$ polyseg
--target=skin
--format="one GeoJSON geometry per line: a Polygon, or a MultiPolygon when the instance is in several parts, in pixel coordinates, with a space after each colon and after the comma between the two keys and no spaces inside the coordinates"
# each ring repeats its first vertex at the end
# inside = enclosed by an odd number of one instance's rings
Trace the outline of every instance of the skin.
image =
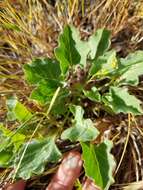
{"type": "MultiPolygon", "coordinates": [[[[80,175],[81,170],[82,168],[83,162],[81,158],[81,154],[79,152],[75,151],[71,151],[65,155],[56,173],[53,177],[46,190],[72,190],[75,182],[76,180],[80,175]]],[[[26,185],[26,182],[22,180],[8,186],[6,186],[4,190],[24,190],[26,185]]],[[[83,185],[83,190],[100,190],[90,179],[86,179],[83,185]]]]}
{"type": "Polygon", "coordinates": [[[75,151],[72,151],[66,155],[65,156],[57,172],[53,178],[51,182],[46,189],[47,190],[72,190],[75,180],[79,177],[82,166],[82,162],[80,153],[79,153],[75,151]]]}
{"type": "Polygon", "coordinates": [[[7,185],[4,189],[5,190],[24,190],[26,185],[26,182],[23,180],[19,180],[19,181],[14,183],[14,184],[7,185]]]}

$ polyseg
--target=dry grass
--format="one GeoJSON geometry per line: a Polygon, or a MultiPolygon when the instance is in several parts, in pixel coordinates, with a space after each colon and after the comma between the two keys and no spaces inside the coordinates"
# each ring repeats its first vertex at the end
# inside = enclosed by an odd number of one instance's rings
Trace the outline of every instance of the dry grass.
{"type": "MultiPolygon", "coordinates": [[[[71,23],[79,28],[83,37],[85,38],[98,28],[105,27],[112,31],[112,45],[117,51],[119,55],[124,56],[128,53],[137,49],[143,49],[143,1],[127,0],[61,0],[63,1],[57,0],[55,6],[50,5],[47,0],[4,0],[0,2],[0,86],[0,104],[0,121],[5,123],[6,113],[5,100],[8,95],[15,94],[19,97],[21,101],[29,105],[31,109],[38,109],[35,105],[31,105],[28,101],[27,98],[31,90],[28,88],[23,79],[22,65],[30,61],[34,57],[52,56],[54,47],[56,46],[58,34],[66,23],[71,23]]],[[[143,130],[141,122],[143,118],[137,118],[136,120],[132,116],[130,119],[121,117],[120,119],[107,118],[104,122],[105,128],[103,132],[109,130],[115,146],[113,151],[116,156],[119,169],[115,176],[116,182],[112,188],[113,189],[139,189],[138,187],[142,185],[143,175],[143,171],[142,167],[143,163],[143,130]],[[129,183],[137,180],[137,183],[129,184],[129,183]],[[120,158],[122,155],[122,161],[120,158]]],[[[39,189],[44,188],[44,183],[39,181],[47,176],[46,171],[42,177],[28,183],[32,184],[32,186],[40,184],[39,189]]],[[[142,82],[139,87],[143,89],[142,82]]],[[[28,189],[32,189],[30,185],[28,189]]]]}

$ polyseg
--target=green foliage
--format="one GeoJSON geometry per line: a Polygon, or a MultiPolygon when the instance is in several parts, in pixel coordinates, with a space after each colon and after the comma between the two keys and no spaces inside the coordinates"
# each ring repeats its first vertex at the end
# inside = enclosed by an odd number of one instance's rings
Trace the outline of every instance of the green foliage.
{"type": "MultiPolygon", "coordinates": [[[[28,179],[33,175],[38,174],[36,175],[42,174],[43,171],[44,173],[45,165],[48,162],[57,162],[61,156],[61,154],[56,145],[53,137],[50,137],[50,138],[43,140],[39,141],[37,140],[33,140],[28,146],[26,150],[23,158],[19,168],[16,176],[17,178],[21,178],[26,180],[28,179]]],[[[23,153],[27,145],[26,143],[20,150],[19,154],[15,157],[14,164],[15,168],[17,167],[23,153]]]]}
{"type": "Polygon", "coordinates": [[[81,143],[83,154],[84,166],[86,175],[94,180],[96,185],[100,187],[102,188],[100,189],[108,190],[110,186],[114,181],[113,176],[112,178],[113,172],[114,168],[115,170],[115,165],[116,165],[113,157],[111,153],[110,153],[112,146],[112,145],[111,141],[107,140],[104,141],[104,142],[96,146],[96,145],[89,143],[81,143]]]}
{"type": "Polygon", "coordinates": [[[92,76],[101,77],[99,78],[106,76],[110,75],[108,76],[110,76],[112,72],[114,72],[118,67],[116,56],[116,52],[114,50],[110,50],[112,51],[109,51],[100,56],[94,61],[90,70],[90,75],[92,76]]]}
{"type": "Polygon", "coordinates": [[[12,157],[18,150],[23,144],[25,141],[25,137],[26,139],[25,135],[18,133],[16,133],[8,129],[1,124],[0,127],[0,143],[1,141],[0,148],[0,167],[5,167],[9,165],[12,159],[12,157]]]}
{"type": "Polygon", "coordinates": [[[16,97],[10,97],[7,101],[8,115],[8,119],[10,120],[14,120],[16,119],[21,122],[24,122],[32,117],[32,115],[30,111],[22,104],[18,101],[16,97]]]}
{"type": "Polygon", "coordinates": [[[104,99],[106,104],[116,113],[121,113],[119,112],[128,113],[133,113],[134,115],[138,115],[143,113],[143,112],[140,105],[141,105],[141,101],[139,100],[134,96],[129,94],[126,88],[112,87],[110,87],[110,91],[109,94],[105,95],[104,99]]]}
{"type": "Polygon", "coordinates": [[[28,64],[24,65],[24,68],[25,76],[28,82],[36,87],[33,91],[31,95],[31,98],[37,101],[41,104],[45,104],[48,102],[50,102],[56,90],[59,85],[59,80],[61,72],[60,67],[60,66],[57,61],[49,59],[50,58],[45,58],[43,59],[36,59],[32,61],[32,64],[28,64]]]}
{"type": "Polygon", "coordinates": [[[83,41],[80,39],[80,34],[79,32],[75,27],[71,26],[72,33],[72,37],[75,42],[75,46],[77,50],[80,55],[80,59],[79,64],[84,66],[85,65],[86,65],[87,56],[88,56],[90,49],[88,43],[89,42],[83,41]]]}
{"type": "MultiPolygon", "coordinates": [[[[74,27],[66,26],[63,31],[59,38],[59,46],[55,50],[56,59],[60,62],[55,64],[49,59],[39,59],[32,62],[32,64],[28,64],[24,66],[26,77],[28,81],[37,86],[31,94],[31,98],[36,100],[40,103],[47,106],[50,102],[57,88],[61,87],[60,94],[63,94],[62,92],[66,92],[64,99],[59,98],[60,96],[57,97],[53,111],[53,113],[60,114],[64,114],[68,108],[69,104],[79,104],[80,106],[81,99],[85,99],[86,97],[90,100],[94,102],[95,106],[97,101],[101,104],[103,109],[106,107],[106,111],[110,110],[115,113],[131,113],[137,115],[141,114],[142,112],[139,101],[131,102],[132,106],[128,105],[126,101],[127,97],[132,97],[124,90],[122,91],[122,95],[116,99],[115,97],[113,88],[115,87],[124,89],[123,84],[127,89],[129,85],[134,85],[138,84],[138,78],[142,73],[142,66],[143,62],[142,57],[142,52],[140,51],[130,55],[126,58],[122,59],[116,58],[116,52],[113,50],[108,51],[110,43],[110,32],[104,29],[97,30],[96,34],[90,37],[88,41],[81,41],[79,33],[74,27]],[[124,106],[117,107],[119,99],[124,102],[124,106]],[[64,111],[60,112],[60,107],[64,107],[64,111]],[[79,65],[81,65],[81,69],[79,71],[79,65]],[[60,103],[64,100],[64,105],[60,103]],[[132,60],[135,55],[137,57],[133,60],[132,60]],[[56,107],[56,102],[59,104],[56,107]]],[[[131,101],[137,100],[136,98],[130,99],[131,101]]]]}
{"type": "Polygon", "coordinates": [[[28,82],[32,84],[38,84],[41,80],[45,79],[43,80],[58,80],[61,72],[60,71],[60,67],[57,61],[49,59],[50,58],[46,58],[42,59],[37,59],[33,60],[32,64],[28,64],[24,65],[25,75],[28,82]]]}
{"type": "Polygon", "coordinates": [[[110,44],[110,32],[104,29],[99,29],[95,34],[90,37],[88,41],[83,41],[80,39],[80,35],[78,30],[72,26],[71,25],[72,34],[72,38],[73,38],[75,42],[75,46],[80,55],[80,62],[77,63],[80,63],[82,65],[86,65],[87,59],[87,58],[94,59],[99,56],[101,55],[109,48],[110,44]]]}
{"type": "Polygon", "coordinates": [[[101,100],[101,96],[99,92],[96,87],[92,87],[90,91],[84,91],[86,90],[83,91],[85,96],[91,100],[97,102],[95,101],[100,102],[101,100]]]}
{"type": "Polygon", "coordinates": [[[81,141],[83,142],[95,140],[99,133],[99,131],[95,128],[91,119],[85,119],[83,118],[84,110],[79,106],[72,106],[72,109],[74,109],[74,118],[73,127],[71,127],[67,129],[62,133],[61,138],[64,139],[68,139],[72,141],[81,141]]]}
{"type": "Polygon", "coordinates": [[[90,37],[88,43],[89,43],[90,51],[90,55],[91,59],[95,59],[94,58],[99,56],[103,54],[107,49],[108,51],[108,49],[110,45],[110,32],[104,29],[99,29],[95,34],[90,37]]]}
{"type": "Polygon", "coordinates": [[[0,149],[0,165],[3,167],[10,167],[17,171],[16,177],[19,178],[29,179],[32,175],[41,174],[44,170],[46,164],[50,162],[57,162],[61,156],[61,154],[56,144],[57,139],[63,140],[69,140],[72,142],[80,142],[82,147],[85,172],[87,176],[91,177],[102,189],[108,189],[113,180],[112,174],[115,163],[110,151],[112,146],[110,141],[105,141],[97,146],[91,143],[100,135],[94,124],[95,120],[95,110],[98,110],[98,114],[105,112],[109,114],[130,113],[134,115],[139,115],[143,113],[140,100],[129,89],[130,86],[136,86],[139,82],[139,78],[143,73],[143,51],[138,51],[129,55],[125,58],[120,58],[116,56],[116,52],[110,49],[110,32],[104,29],[100,29],[86,41],[81,40],[79,31],[72,26],[66,26],[59,37],[58,46],[55,50],[55,54],[54,59],[46,58],[36,58],[29,63],[24,65],[24,70],[25,78],[29,84],[33,89],[30,96],[31,99],[36,101],[37,104],[43,107],[43,112],[35,115],[30,112],[27,108],[14,97],[7,100],[8,116],[9,120],[18,120],[21,125],[31,126],[32,118],[34,116],[38,126],[35,133],[35,126],[29,129],[33,132],[32,136],[26,136],[29,132],[27,127],[23,132],[24,136],[18,133],[19,127],[17,130],[9,131],[3,126],[0,130],[0,138],[1,142],[0,149]],[[41,113],[42,119],[39,118],[41,113]]]}
{"type": "Polygon", "coordinates": [[[58,86],[58,82],[57,82],[53,80],[41,80],[38,85],[32,92],[30,98],[37,101],[38,102],[42,105],[43,105],[50,102],[58,86]]]}
{"type": "Polygon", "coordinates": [[[60,63],[62,73],[65,74],[70,66],[74,65],[79,63],[80,59],[80,56],[78,52],[75,47],[75,43],[76,44],[72,37],[72,32],[70,27],[68,26],[67,25],[64,29],[62,34],[60,35],[59,40],[59,47],[55,49],[55,54],[57,59],[60,63]]]}
{"type": "Polygon", "coordinates": [[[8,166],[9,162],[10,161],[12,156],[13,156],[13,153],[9,151],[0,151],[0,167],[3,168],[8,166]]]}
{"type": "Polygon", "coordinates": [[[14,148],[13,152],[14,150],[14,152],[18,150],[19,148],[23,143],[25,139],[25,135],[21,134],[17,132],[14,132],[8,129],[2,125],[0,125],[0,138],[2,143],[0,145],[0,150],[2,150],[6,147],[10,147],[13,146],[14,148]]]}
{"type": "Polygon", "coordinates": [[[137,51],[137,52],[129,54],[125,59],[120,59],[120,65],[119,70],[120,76],[118,80],[116,81],[118,81],[120,85],[134,85],[134,86],[138,85],[139,81],[139,76],[143,75],[143,52],[141,51],[137,51]]]}

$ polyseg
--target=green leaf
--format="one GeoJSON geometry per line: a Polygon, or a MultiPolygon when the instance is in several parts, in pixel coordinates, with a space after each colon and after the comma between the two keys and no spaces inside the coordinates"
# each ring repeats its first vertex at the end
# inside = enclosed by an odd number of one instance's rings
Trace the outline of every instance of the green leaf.
{"type": "Polygon", "coordinates": [[[141,63],[140,63],[133,65],[123,74],[121,76],[118,81],[119,85],[124,85],[122,84],[127,85],[133,85],[137,86],[139,82],[139,76],[143,75],[143,68],[142,70],[143,66],[143,62],[141,63]]]}
{"type": "Polygon", "coordinates": [[[64,29],[62,34],[59,37],[59,45],[55,50],[55,54],[57,59],[60,63],[61,70],[64,75],[67,71],[70,65],[71,66],[77,64],[80,62],[80,56],[75,46],[76,46],[76,42],[73,39],[72,35],[72,31],[70,27],[70,26],[66,25],[64,29]]]}
{"type": "Polygon", "coordinates": [[[26,79],[29,83],[34,84],[38,84],[41,80],[45,79],[46,80],[59,80],[60,75],[61,73],[60,66],[57,61],[49,59],[50,58],[45,58],[43,59],[36,59],[31,62],[33,63],[25,64],[24,67],[24,71],[26,79]]]}
{"type": "Polygon", "coordinates": [[[143,75],[143,51],[137,51],[137,52],[130,54],[125,58],[120,59],[120,65],[121,63],[119,70],[118,68],[118,73],[120,76],[120,77],[116,82],[120,84],[118,85],[138,85],[139,81],[139,76],[143,75]]]}
{"type": "MultiPolygon", "coordinates": [[[[38,175],[43,173],[45,168],[46,163],[50,162],[54,163],[58,161],[60,159],[61,155],[61,154],[56,145],[53,137],[41,141],[35,140],[33,140],[28,146],[28,148],[27,148],[21,163],[17,173],[16,176],[17,178],[21,178],[26,180],[30,178],[33,174],[37,174],[38,175]]],[[[26,146],[26,144],[25,144],[18,155],[16,155],[15,162],[15,168],[14,166],[15,170],[21,158],[23,152],[26,146]]]]}
{"type": "Polygon", "coordinates": [[[51,101],[52,96],[50,95],[51,96],[47,95],[49,96],[43,94],[41,91],[41,88],[45,88],[45,85],[44,87],[42,83],[42,85],[40,84],[37,88],[33,90],[30,96],[30,98],[34,100],[40,104],[40,105],[44,105],[50,98],[51,101]]]}
{"type": "Polygon", "coordinates": [[[58,97],[57,97],[55,102],[52,108],[51,113],[55,115],[61,115],[65,114],[65,113],[68,109],[67,102],[66,102],[69,96],[69,91],[65,89],[61,89],[61,91],[59,93],[58,97]]]}
{"type": "Polygon", "coordinates": [[[19,133],[14,131],[12,131],[8,129],[1,124],[0,125],[0,138],[1,142],[0,147],[0,151],[6,150],[6,148],[13,146],[14,150],[13,148],[13,152],[16,152],[23,143],[24,142],[26,137],[25,136],[25,135],[19,133]]]}
{"type": "Polygon", "coordinates": [[[90,54],[89,54],[92,60],[93,59],[101,55],[106,51],[107,51],[109,47],[111,42],[110,41],[110,32],[108,30],[102,29],[98,29],[95,34],[96,35],[92,35],[89,39],[88,43],[90,48],[90,54]]]}
{"type": "Polygon", "coordinates": [[[108,140],[105,140],[104,142],[96,146],[95,144],[81,142],[82,150],[82,156],[84,163],[85,172],[86,176],[87,176],[93,179],[96,185],[100,187],[101,189],[108,190],[110,186],[114,181],[113,176],[113,170],[115,169],[115,165],[116,165],[113,157],[110,152],[112,147],[112,142],[108,140]]]}
{"type": "Polygon", "coordinates": [[[91,57],[89,58],[93,59],[98,56],[102,55],[109,47],[110,45],[110,41],[109,36],[110,38],[110,32],[104,29],[98,29],[95,34],[94,34],[90,37],[88,41],[82,41],[80,38],[80,34],[78,30],[75,27],[71,26],[72,34],[72,36],[76,44],[75,46],[79,53],[81,57],[80,62],[81,65],[86,65],[87,57],[91,57]]]}
{"type": "Polygon", "coordinates": [[[60,61],[62,73],[64,74],[71,65],[77,64],[86,65],[86,61],[88,56],[92,59],[101,55],[108,49],[110,45],[110,41],[109,36],[110,38],[110,32],[104,29],[99,29],[95,34],[90,37],[88,41],[82,41],[80,38],[80,34],[78,30],[75,27],[71,26],[66,26],[64,29],[64,30],[59,39],[59,47],[55,49],[55,54],[58,60],[60,61]]]}
{"type": "Polygon", "coordinates": [[[81,142],[91,141],[95,140],[98,135],[99,135],[99,131],[95,128],[91,120],[89,119],[85,119],[83,118],[84,110],[79,106],[72,106],[72,113],[76,113],[74,114],[75,116],[73,126],[73,127],[67,129],[62,133],[61,138],[64,139],[68,139],[72,141],[83,141],[81,142]]]}
{"type": "Polygon", "coordinates": [[[97,88],[96,87],[92,87],[90,91],[84,91],[86,90],[83,91],[85,96],[91,100],[96,102],[100,102],[101,101],[101,97],[100,93],[99,93],[97,88]]]}
{"type": "Polygon", "coordinates": [[[41,80],[38,85],[32,92],[30,96],[31,99],[38,101],[38,103],[42,104],[42,105],[46,104],[50,102],[55,92],[59,85],[59,82],[58,81],[50,80],[41,80]]]}
{"type": "Polygon", "coordinates": [[[10,151],[1,151],[0,154],[0,167],[3,168],[7,167],[13,155],[14,154],[10,151]]]}
{"type": "Polygon", "coordinates": [[[138,63],[143,62],[143,51],[139,50],[140,51],[135,51],[134,53],[130,53],[126,58],[121,58],[120,60],[121,66],[128,66],[133,65],[138,63]]]}
{"type": "Polygon", "coordinates": [[[30,119],[32,116],[31,112],[22,104],[18,101],[16,97],[12,96],[14,97],[9,98],[7,101],[8,115],[8,119],[10,120],[14,120],[16,119],[22,123],[30,119]]]}
{"type": "Polygon", "coordinates": [[[0,143],[1,141],[0,146],[0,167],[4,168],[8,167],[10,163],[12,160],[13,156],[18,150],[25,141],[25,135],[23,135],[19,133],[15,133],[15,132],[8,129],[1,124],[0,125],[0,143]]]}
{"type": "MultiPolygon", "coordinates": [[[[36,89],[33,90],[30,96],[31,99],[36,100],[39,104],[44,105],[49,105],[56,91],[59,86],[59,83],[55,81],[50,80],[48,81],[41,81],[36,89]]],[[[64,114],[67,109],[66,106],[66,99],[68,98],[69,94],[69,93],[66,89],[62,89],[59,93],[53,106],[52,107],[52,111],[51,109],[52,114],[56,115],[59,114],[64,114]]]]}
{"type": "Polygon", "coordinates": [[[140,99],[139,101],[135,96],[129,94],[126,88],[112,87],[110,87],[110,91],[103,99],[103,100],[107,106],[108,105],[115,113],[121,113],[119,112],[126,113],[131,113],[135,115],[139,115],[143,113],[143,112],[140,105],[141,103],[140,99]]]}
{"type": "Polygon", "coordinates": [[[50,58],[47,58],[43,59],[36,59],[30,64],[28,64],[24,65],[24,70],[26,78],[30,84],[35,84],[36,87],[32,92],[30,96],[30,98],[35,100],[42,105],[47,104],[50,102],[56,90],[60,84],[60,75],[61,73],[60,66],[57,61],[49,59],[50,58]]]}
{"type": "Polygon", "coordinates": [[[82,65],[86,65],[87,57],[90,51],[90,47],[89,46],[88,41],[82,41],[80,35],[79,31],[75,28],[76,27],[71,26],[72,34],[72,36],[75,42],[76,42],[75,46],[79,53],[81,58],[80,60],[80,64],[82,65]]]}
{"type": "Polygon", "coordinates": [[[91,76],[96,74],[96,76],[101,76],[99,77],[109,75],[113,72],[118,68],[118,65],[116,57],[116,52],[114,50],[110,50],[112,51],[109,51],[105,53],[101,56],[100,56],[95,60],[94,61],[90,70],[90,74],[91,76]]]}

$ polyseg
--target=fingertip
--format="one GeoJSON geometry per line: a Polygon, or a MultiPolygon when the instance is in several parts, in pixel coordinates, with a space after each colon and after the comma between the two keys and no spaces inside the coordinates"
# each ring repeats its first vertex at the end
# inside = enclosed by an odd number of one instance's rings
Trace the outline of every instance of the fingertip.
{"type": "Polygon", "coordinates": [[[81,154],[77,151],[71,151],[67,153],[66,153],[58,169],[51,182],[47,188],[46,190],[67,190],[72,190],[73,187],[76,179],[79,177],[81,169],[82,169],[82,165],[81,154]],[[58,189],[57,188],[56,186],[59,186],[58,189]]]}
{"type": "Polygon", "coordinates": [[[26,181],[22,180],[20,180],[16,182],[15,183],[6,185],[4,188],[4,190],[24,190],[26,186],[26,181]]]}

